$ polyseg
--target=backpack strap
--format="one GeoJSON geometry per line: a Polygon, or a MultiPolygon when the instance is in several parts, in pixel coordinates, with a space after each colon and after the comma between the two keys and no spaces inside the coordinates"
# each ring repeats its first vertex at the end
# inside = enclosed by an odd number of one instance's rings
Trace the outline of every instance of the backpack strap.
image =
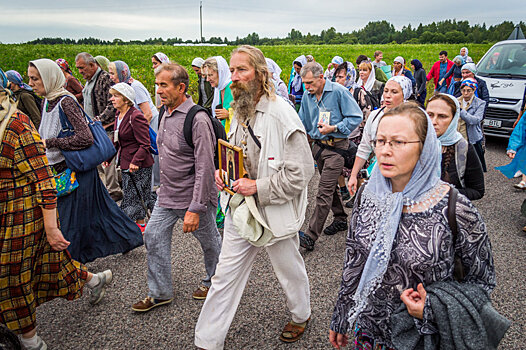
{"type": "Polygon", "coordinates": [[[158,130],[160,129],[161,121],[162,118],[166,112],[166,109],[165,105],[161,105],[161,107],[159,111],[158,124],[158,130]]]}
{"type": "Polygon", "coordinates": [[[457,189],[452,187],[449,192],[448,207],[448,223],[452,233],[453,240],[453,244],[455,244],[457,235],[458,235],[458,229],[456,215],[456,206],[458,194],[459,193],[457,189]]]}
{"type": "Polygon", "coordinates": [[[194,148],[192,131],[193,123],[195,116],[198,112],[203,111],[207,113],[207,115],[209,115],[208,110],[198,105],[195,105],[190,108],[185,118],[183,129],[183,134],[186,142],[192,149],[194,148]]]}
{"type": "Polygon", "coordinates": [[[253,140],[258,147],[260,150],[261,148],[261,144],[258,138],[256,137],[252,128],[249,124],[247,128],[253,140]]]}

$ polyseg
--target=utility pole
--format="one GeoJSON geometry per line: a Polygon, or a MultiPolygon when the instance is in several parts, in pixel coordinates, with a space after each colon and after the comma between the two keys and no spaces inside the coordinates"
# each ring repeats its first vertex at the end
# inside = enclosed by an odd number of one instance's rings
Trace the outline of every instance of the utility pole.
{"type": "Polygon", "coordinates": [[[200,40],[201,44],[203,42],[203,38],[202,23],[202,1],[200,1],[200,40]]]}

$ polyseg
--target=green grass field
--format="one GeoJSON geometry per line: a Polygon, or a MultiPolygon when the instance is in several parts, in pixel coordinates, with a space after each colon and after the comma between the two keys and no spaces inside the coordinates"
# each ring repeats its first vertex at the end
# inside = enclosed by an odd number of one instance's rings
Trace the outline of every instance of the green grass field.
{"type": "MultiPolygon", "coordinates": [[[[27,67],[30,60],[41,58],[48,58],[53,59],[64,58],[73,66],[76,54],[83,51],[90,52],[93,56],[100,55],[106,56],[110,61],[121,60],[126,62],[129,66],[133,77],[143,83],[153,95],[154,87],[154,77],[151,65],[151,56],[159,51],[165,52],[170,59],[179,63],[188,69],[191,81],[189,90],[192,95],[196,94],[197,89],[196,76],[191,69],[191,61],[196,57],[206,58],[212,56],[221,55],[228,60],[230,53],[234,47],[197,47],[151,46],[120,46],[116,45],[100,46],[76,45],[41,45],[14,44],[10,45],[0,45],[0,66],[4,71],[14,69],[21,73],[27,81],[27,67]]],[[[392,64],[393,59],[398,56],[404,57],[409,67],[409,61],[415,58],[420,59],[427,72],[438,58],[438,53],[442,50],[448,50],[450,60],[454,58],[463,46],[467,46],[471,57],[477,62],[491,46],[491,44],[444,44],[408,45],[389,44],[385,45],[300,45],[278,46],[265,46],[259,47],[267,57],[274,59],[283,70],[281,78],[288,83],[292,61],[301,54],[312,54],[325,68],[331,60],[333,56],[338,55],[354,64],[357,56],[363,54],[372,57],[375,50],[383,50],[386,64],[392,64]]],[[[432,82],[428,82],[428,97],[432,92],[434,87],[432,82]]],[[[74,67],[71,68],[83,84],[84,82],[74,67]]]]}

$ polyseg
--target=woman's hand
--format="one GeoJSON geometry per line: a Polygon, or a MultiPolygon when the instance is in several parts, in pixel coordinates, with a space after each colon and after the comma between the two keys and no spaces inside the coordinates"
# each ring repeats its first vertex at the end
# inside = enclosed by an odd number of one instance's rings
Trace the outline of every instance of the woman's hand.
{"type": "Polygon", "coordinates": [[[329,334],[329,340],[332,345],[335,349],[339,349],[344,347],[347,346],[348,342],[348,335],[346,334],[341,334],[336,332],[330,329],[329,334]]]}
{"type": "Polygon", "coordinates": [[[425,301],[427,293],[424,288],[422,283],[419,283],[417,287],[417,291],[411,288],[406,290],[402,293],[400,297],[402,301],[406,306],[409,314],[414,317],[419,319],[423,319],[423,313],[425,301]]]}
{"type": "Polygon", "coordinates": [[[105,161],[106,162],[102,162],[101,164],[103,168],[104,168],[108,167],[110,163],[105,161]]]}
{"type": "Polygon", "coordinates": [[[62,251],[66,249],[70,244],[71,243],[64,239],[62,232],[57,227],[49,229],[45,228],[46,235],[48,242],[53,249],[53,250],[58,251],[62,251]]]}
{"type": "Polygon", "coordinates": [[[351,196],[354,196],[357,190],[357,185],[358,181],[357,180],[357,176],[355,176],[351,173],[350,177],[349,175],[349,180],[347,186],[351,196]]]}
{"type": "Polygon", "coordinates": [[[508,150],[507,155],[510,159],[514,159],[514,158],[516,154],[515,152],[509,151],[508,150]]]}
{"type": "Polygon", "coordinates": [[[138,166],[133,164],[134,163],[130,163],[129,168],[130,173],[132,173],[138,170],[139,168],[138,166]]]}
{"type": "Polygon", "coordinates": [[[223,108],[221,109],[217,109],[215,110],[216,116],[219,119],[224,120],[222,119],[227,119],[229,116],[229,111],[223,108]]]}
{"type": "Polygon", "coordinates": [[[222,191],[224,189],[225,185],[225,184],[221,175],[222,175],[223,170],[219,169],[215,171],[215,179],[216,187],[217,187],[219,191],[222,191]]]}

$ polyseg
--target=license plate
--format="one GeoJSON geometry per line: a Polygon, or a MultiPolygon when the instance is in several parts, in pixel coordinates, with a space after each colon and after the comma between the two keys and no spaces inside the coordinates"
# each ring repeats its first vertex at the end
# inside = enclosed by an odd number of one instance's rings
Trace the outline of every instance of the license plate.
{"type": "Polygon", "coordinates": [[[499,120],[485,119],[484,122],[484,126],[491,127],[500,128],[502,123],[503,122],[499,120]]]}

